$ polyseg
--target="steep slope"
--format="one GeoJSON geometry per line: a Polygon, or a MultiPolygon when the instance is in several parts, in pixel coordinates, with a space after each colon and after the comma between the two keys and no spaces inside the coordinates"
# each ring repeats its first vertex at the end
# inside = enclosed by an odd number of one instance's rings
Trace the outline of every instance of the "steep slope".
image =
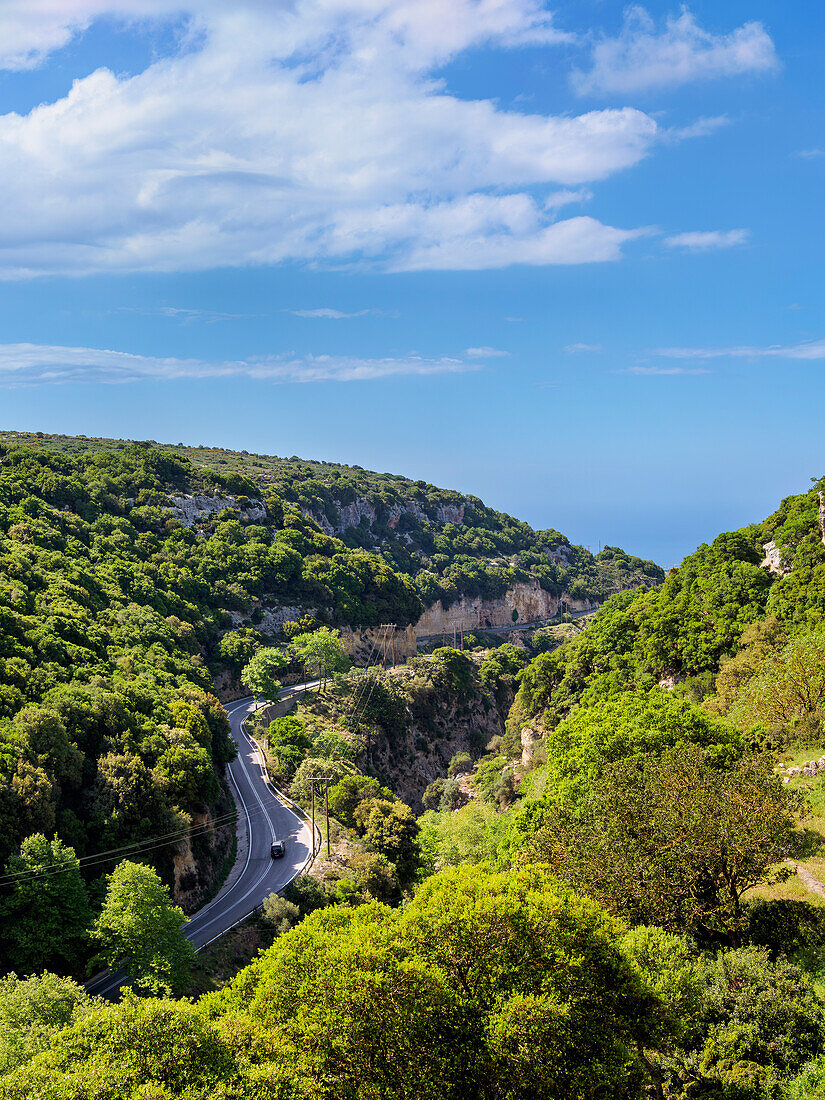
{"type": "Polygon", "coordinates": [[[525,672],[514,712],[514,721],[542,715],[552,723],[577,703],[592,701],[613,691],[646,689],[660,682],[665,686],[686,682],[686,689],[700,699],[712,693],[721,662],[737,653],[746,631],[771,618],[784,636],[814,629],[825,621],[825,508],[823,504],[824,479],[814,483],[808,492],[787,498],[765,522],[718,536],[711,545],[702,545],[676,569],[672,569],[662,585],[649,591],[625,592],[612,597],[599,612],[589,629],[579,638],[549,655],[540,655],[525,672]]]}

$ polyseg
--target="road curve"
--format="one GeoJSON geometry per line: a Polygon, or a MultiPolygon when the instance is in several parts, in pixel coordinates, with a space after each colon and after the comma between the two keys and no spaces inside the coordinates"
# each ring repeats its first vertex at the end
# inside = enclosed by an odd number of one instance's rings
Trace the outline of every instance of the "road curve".
{"type": "MultiPolygon", "coordinates": [[[[303,869],[310,857],[312,845],[310,825],[288,807],[268,780],[260,751],[243,729],[242,722],[255,706],[250,698],[226,706],[232,733],[239,754],[227,767],[228,777],[237,808],[239,834],[246,830],[249,842],[240,875],[221,889],[214,899],[192,916],[182,931],[198,950],[202,949],[245,918],[271,894],[283,888],[303,869]],[[269,846],[276,837],[285,841],[286,853],[282,859],[271,859],[269,846]]],[[[123,971],[104,971],[85,984],[89,993],[114,999],[127,979],[123,971]]],[[[286,690],[282,696],[289,697],[301,689],[286,690]]]]}

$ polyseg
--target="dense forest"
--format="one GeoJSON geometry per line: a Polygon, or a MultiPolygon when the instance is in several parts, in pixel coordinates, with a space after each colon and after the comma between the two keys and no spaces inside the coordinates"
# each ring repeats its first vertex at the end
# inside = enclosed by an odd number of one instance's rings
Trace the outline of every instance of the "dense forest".
{"type": "MultiPolygon", "coordinates": [[[[823,1100],[825,1094],[825,908],[815,887],[825,874],[825,730],[825,482],[785,501],[769,519],[700,547],[658,585],[615,593],[581,632],[546,653],[541,638],[489,649],[473,638],[466,652],[443,646],[398,668],[364,670],[329,661],[329,680],[288,715],[254,727],[274,779],[300,803],[310,797],[309,775],[330,775],[330,850],[235,935],[234,967],[169,955],[179,972],[157,970],[118,1005],[101,1006],[75,983],[91,937],[104,942],[118,892],[153,897],[168,940],[182,920],[141,854],[90,868],[79,858],[177,827],[220,798],[221,769],[232,750],[209,676],[232,662],[248,683],[286,667],[291,654],[335,647],[335,623],[410,622],[423,602],[418,569],[444,555],[442,580],[464,548],[475,567],[518,569],[523,556],[569,545],[528,529],[520,546],[515,521],[419,484],[423,497],[393,498],[403,479],[354,471],[352,500],[341,468],[207,452],[45,438],[40,446],[3,445],[0,463],[2,666],[3,947],[12,973],[0,982],[0,1098],[57,1100],[296,1100],[397,1098],[644,1100],[823,1100]],[[268,639],[245,624],[272,597],[317,611],[268,639]],[[187,527],[173,500],[202,494],[233,504],[187,527]],[[343,510],[371,491],[386,503],[338,536],[343,510]],[[55,883],[30,872],[60,861],[71,871],[55,883]],[[321,488],[298,489],[297,467],[307,467],[321,488]]],[[[621,551],[607,548],[601,561],[627,573],[621,551]]]]}
{"type": "MultiPolygon", "coordinates": [[[[378,474],[356,466],[247,454],[218,449],[163,445],[163,450],[185,461],[196,475],[189,491],[228,492],[257,497],[268,503],[268,520],[280,526],[283,513],[293,520],[298,513],[322,525],[327,534],[337,534],[351,554],[343,559],[344,548],[339,547],[336,564],[345,559],[350,568],[360,561],[355,550],[373,551],[393,572],[409,577],[425,606],[441,599],[447,606],[463,595],[498,599],[514,583],[533,580],[550,593],[596,601],[621,588],[655,584],[664,576],[660,567],[609,545],[595,555],[583,547],[573,545],[557,530],[534,531],[529,525],[486,506],[478,498],[391,474],[378,474]]],[[[131,446],[121,441],[0,432],[0,443],[26,445],[48,453],[87,456],[105,451],[116,454],[131,446]]],[[[361,607],[342,604],[343,590],[335,585],[334,570],[322,568],[314,579],[332,590],[309,586],[291,594],[324,607],[328,615],[351,626],[370,625],[377,620],[361,607]]],[[[386,621],[407,622],[416,609],[402,607],[388,607],[386,621]]],[[[292,544],[304,554],[330,556],[330,549],[292,544]]]]}

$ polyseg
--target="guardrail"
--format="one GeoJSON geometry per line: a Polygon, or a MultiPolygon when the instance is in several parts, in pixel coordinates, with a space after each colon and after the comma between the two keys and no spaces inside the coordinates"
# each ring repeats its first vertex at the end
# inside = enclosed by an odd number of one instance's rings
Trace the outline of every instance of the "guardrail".
{"type": "MultiPolygon", "coordinates": [[[[276,787],[270,777],[265,755],[246,729],[247,717],[241,721],[241,730],[250,742],[261,754],[264,766],[264,780],[276,798],[296,815],[309,824],[311,819],[304,809],[276,787]]],[[[316,825],[311,852],[304,864],[296,871],[294,876],[275,893],[281,894],[291,882],[301,874],[305,873],[312,864],[322,845],[322,835],[320,826],[316,825]]],[[[195,949],[196,953],[200,952],[237,926],[250,918],[261,907],[259,903],[215,936],[195,949]]],[[[269,702],[253,709],[252,713],[271,705],[269,702]]]]}

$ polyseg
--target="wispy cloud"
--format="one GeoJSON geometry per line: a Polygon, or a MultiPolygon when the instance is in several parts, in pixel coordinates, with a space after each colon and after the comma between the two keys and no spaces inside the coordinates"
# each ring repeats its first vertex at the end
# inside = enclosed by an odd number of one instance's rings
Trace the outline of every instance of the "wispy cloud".
{"type": "Polygon", "coordinates": [[[665,238],[664,244],[672,248],[680,248],[690,251],[707,251],[735,247],[747,243],[750,237],[750,231],[746,229],[736,229],[725,231],[695,231],[682,233],[665,238]]]}
{"type": "Polygon", "coordinates": [[[801,150],[793,154],[797,157],[805,159],[817,159],[825,156],[825,149],[815,147],[801,150]]]}
{"type": "Polygon", "coordinates": [[[183,324],[201,322],[209,324],[217,322],[250,318],[253,314],[223,312],[203,309],[167,306],[163,305],[154,307],[120,307],[119,312],[134,312],[147,315],[160,316],[179,321],[183,324]]]}
{"type": "Polygon", "coordinates": [[[335,320],[355,318],[372,314],[377,314],[382,311],[371,309],[363,309],[351,312],[347,312],[332,308],[326,307],[311,309],[288,309],[283,311],[291,314],[297,317],[311,319],[326,319],[335,320]]]}
{"type": "Polygon", "coordinates": [[[661,140],[675,142],[708,136],[730,124],[730,118],[725,115],[701,117],[683,126],[665,129],[661,130],[661,140]]]}
{"type": "Polygon", "coordinates": [[[667,376],[690,375],[699,375],[711,373],[709,369],[705,368],[673,367],[657,366],[635,365],[625,369],[618,373],[626,373],[641,376],[667,376]]]}
{"type": "Polygon", "coordinates": [[[667,18],[663,29],[657,31],[655,22],[641,5],[632,5],[626,9],[623,28],[616,38],[604,37],[595,43],[592,50],[590,70],[573,72],[571,83],[579,94],[609,95],[638,93],[657,88],[675,87],[699,80],[753,73],[768,72],[778,67],[774,44],[761,22],[748,22],[726,34],[714,34],[701,27],[692,13],[684,8],[679,16],[667,18]]]}
{"type": "Polygon", "coordinates": [[[343,382],[375,380],[406,375],[423,376],[476,370],[479,366],[465,359],[446,356],[430,358],[413,354],[397,357],[362,358],[353,356],[318,355],[276,355],[237,360],[211,360],[145,356],[111,349],[27,344],[0,344],[0,386],[89,382],[102,383],[124,383],[145,380],[166,381],[192,379],[245,377],[274,383],[343,382]]]}
{"type": "Polygon", "coordinates": [[[755,345],[679,347],[668,347],[656,349],[650,353],[657,356],[680,359],[699,359],[736,358],[757,359],[776,358],[792,360],[825,360],[825,338],[811,341],[788,345],[777,345],[761,346],[755,345]]]}
{"type": "Polygon", "coordinates": [[[466,348],[464,355],[470,359],[485,359],[494,358],[507,357],[511,354],[506,351],[487,346],[466,348]]]}
{"type": "Polygon", "coordinates": [[[596,353],[603,350],[601,344],[573,343],[564,347],[563,351],[569,354],[590,353],[596,353]]]}

